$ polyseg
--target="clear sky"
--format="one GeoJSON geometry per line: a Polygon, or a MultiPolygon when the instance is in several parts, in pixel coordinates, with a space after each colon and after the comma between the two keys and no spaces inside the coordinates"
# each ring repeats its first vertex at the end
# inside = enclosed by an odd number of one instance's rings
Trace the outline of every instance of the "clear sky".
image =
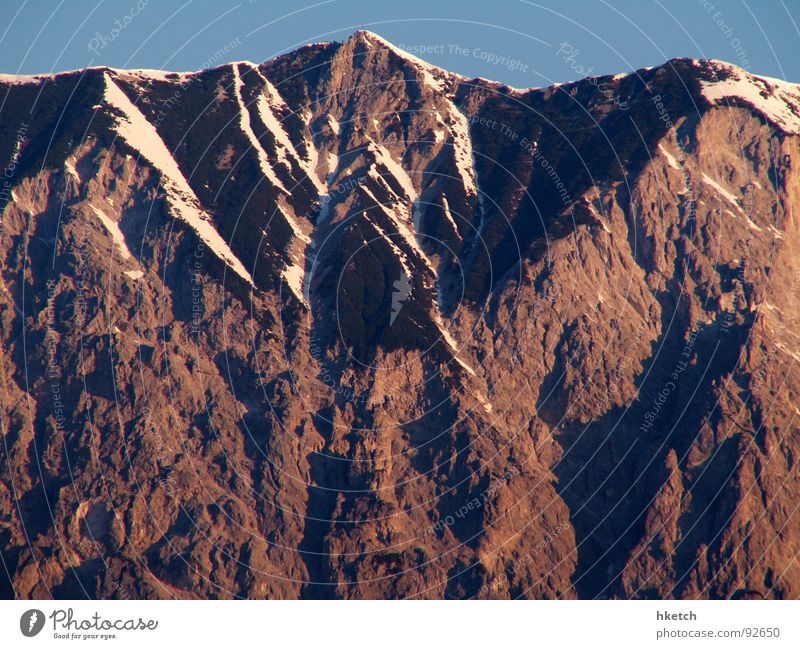
{"type": "Polygon", "coordinates": [[[587,76],[621,72],[659,64],[672,57],[716,58],[735,63],[755,73],[800,82],[800,0],[341,0],[0,0],[0,72],[30,74],[102,65],[183,71],[234,60],[262,61],[309,42],[343,40],[355,29],[366,28],[442,67],[469,76],[482,76],[518,87],[539,86],[587,76]]]}

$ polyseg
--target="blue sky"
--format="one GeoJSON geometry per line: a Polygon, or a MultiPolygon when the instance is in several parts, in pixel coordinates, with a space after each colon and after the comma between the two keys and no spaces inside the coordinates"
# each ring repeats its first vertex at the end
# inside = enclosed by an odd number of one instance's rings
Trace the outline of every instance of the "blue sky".
{"type": "Polygon", "coordinates": [[[0,0],[0,72],[30,74],[102,65],[194,71],[213,59],[216,64],[245,59],[259,62],[309,42],[342,40],[355,30],[363,27],[417,53],[421,58],[461,74],[486,77],[520,87],[539,86],[595,74],[615,73],[658,64],[672,57],[717,58],[739,64],[754,73],[800,82],[800,0],[525,0],[280,0],[0,0]]]}

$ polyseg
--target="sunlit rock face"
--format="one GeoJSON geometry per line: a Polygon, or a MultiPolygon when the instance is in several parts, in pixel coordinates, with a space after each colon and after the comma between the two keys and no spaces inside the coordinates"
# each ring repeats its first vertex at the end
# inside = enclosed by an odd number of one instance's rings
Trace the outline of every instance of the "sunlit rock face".
{"type": "Polygon", "coordinates": [[[367,31],[344,42],[312,45],[260,65],[241,61],[197,74],[92,69],[46,77],[0,77],[0,165],[5,171],[0,196],[0,455],[0,594],[6,597],[491,598],[798,597],[798,391],[799,248],[800,89],[719,62],[675,60],[655,69],[524,91],[447,72],[413,58],[367,31]]]}

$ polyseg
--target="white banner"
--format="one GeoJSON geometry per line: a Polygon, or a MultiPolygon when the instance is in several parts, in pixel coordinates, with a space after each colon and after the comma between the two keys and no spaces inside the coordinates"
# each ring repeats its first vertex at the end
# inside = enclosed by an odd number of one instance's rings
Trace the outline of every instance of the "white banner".
{"type": "Polygon", "coordinates": [[[650,602],[646,601],[471,601],[459,602],[305,601],[94,601],[8,601],[0,603],[2,647],[96,646],[125,647],[249,647],[255,639],[263,647],[314,647],[358,649],[443,647],[461,649],[495,647],[587,646],[612,647],[705,646],[800,647],[800,604],[796,602],[723,601],[650,602]]]}

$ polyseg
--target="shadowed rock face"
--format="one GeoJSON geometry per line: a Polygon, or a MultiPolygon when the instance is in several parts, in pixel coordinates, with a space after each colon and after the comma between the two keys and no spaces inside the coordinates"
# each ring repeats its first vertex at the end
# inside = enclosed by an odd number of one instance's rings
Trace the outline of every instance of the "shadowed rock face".
{"type": "Polygon", "coordinates": [[[7,597],[189,598],[798,597],[798,375],[800,225],[793,210],[800,205],[799,90],[720,63],[676,60],[654,69],[524,92],[451,74],[411,58],[367,31],[345,42],[309,46],[261,65],[239,62],[193,75],[96,69],[32,79],[0,78],[0,165],[5,169],[0,242],[0,551],[0,595],[7,597]]]}

